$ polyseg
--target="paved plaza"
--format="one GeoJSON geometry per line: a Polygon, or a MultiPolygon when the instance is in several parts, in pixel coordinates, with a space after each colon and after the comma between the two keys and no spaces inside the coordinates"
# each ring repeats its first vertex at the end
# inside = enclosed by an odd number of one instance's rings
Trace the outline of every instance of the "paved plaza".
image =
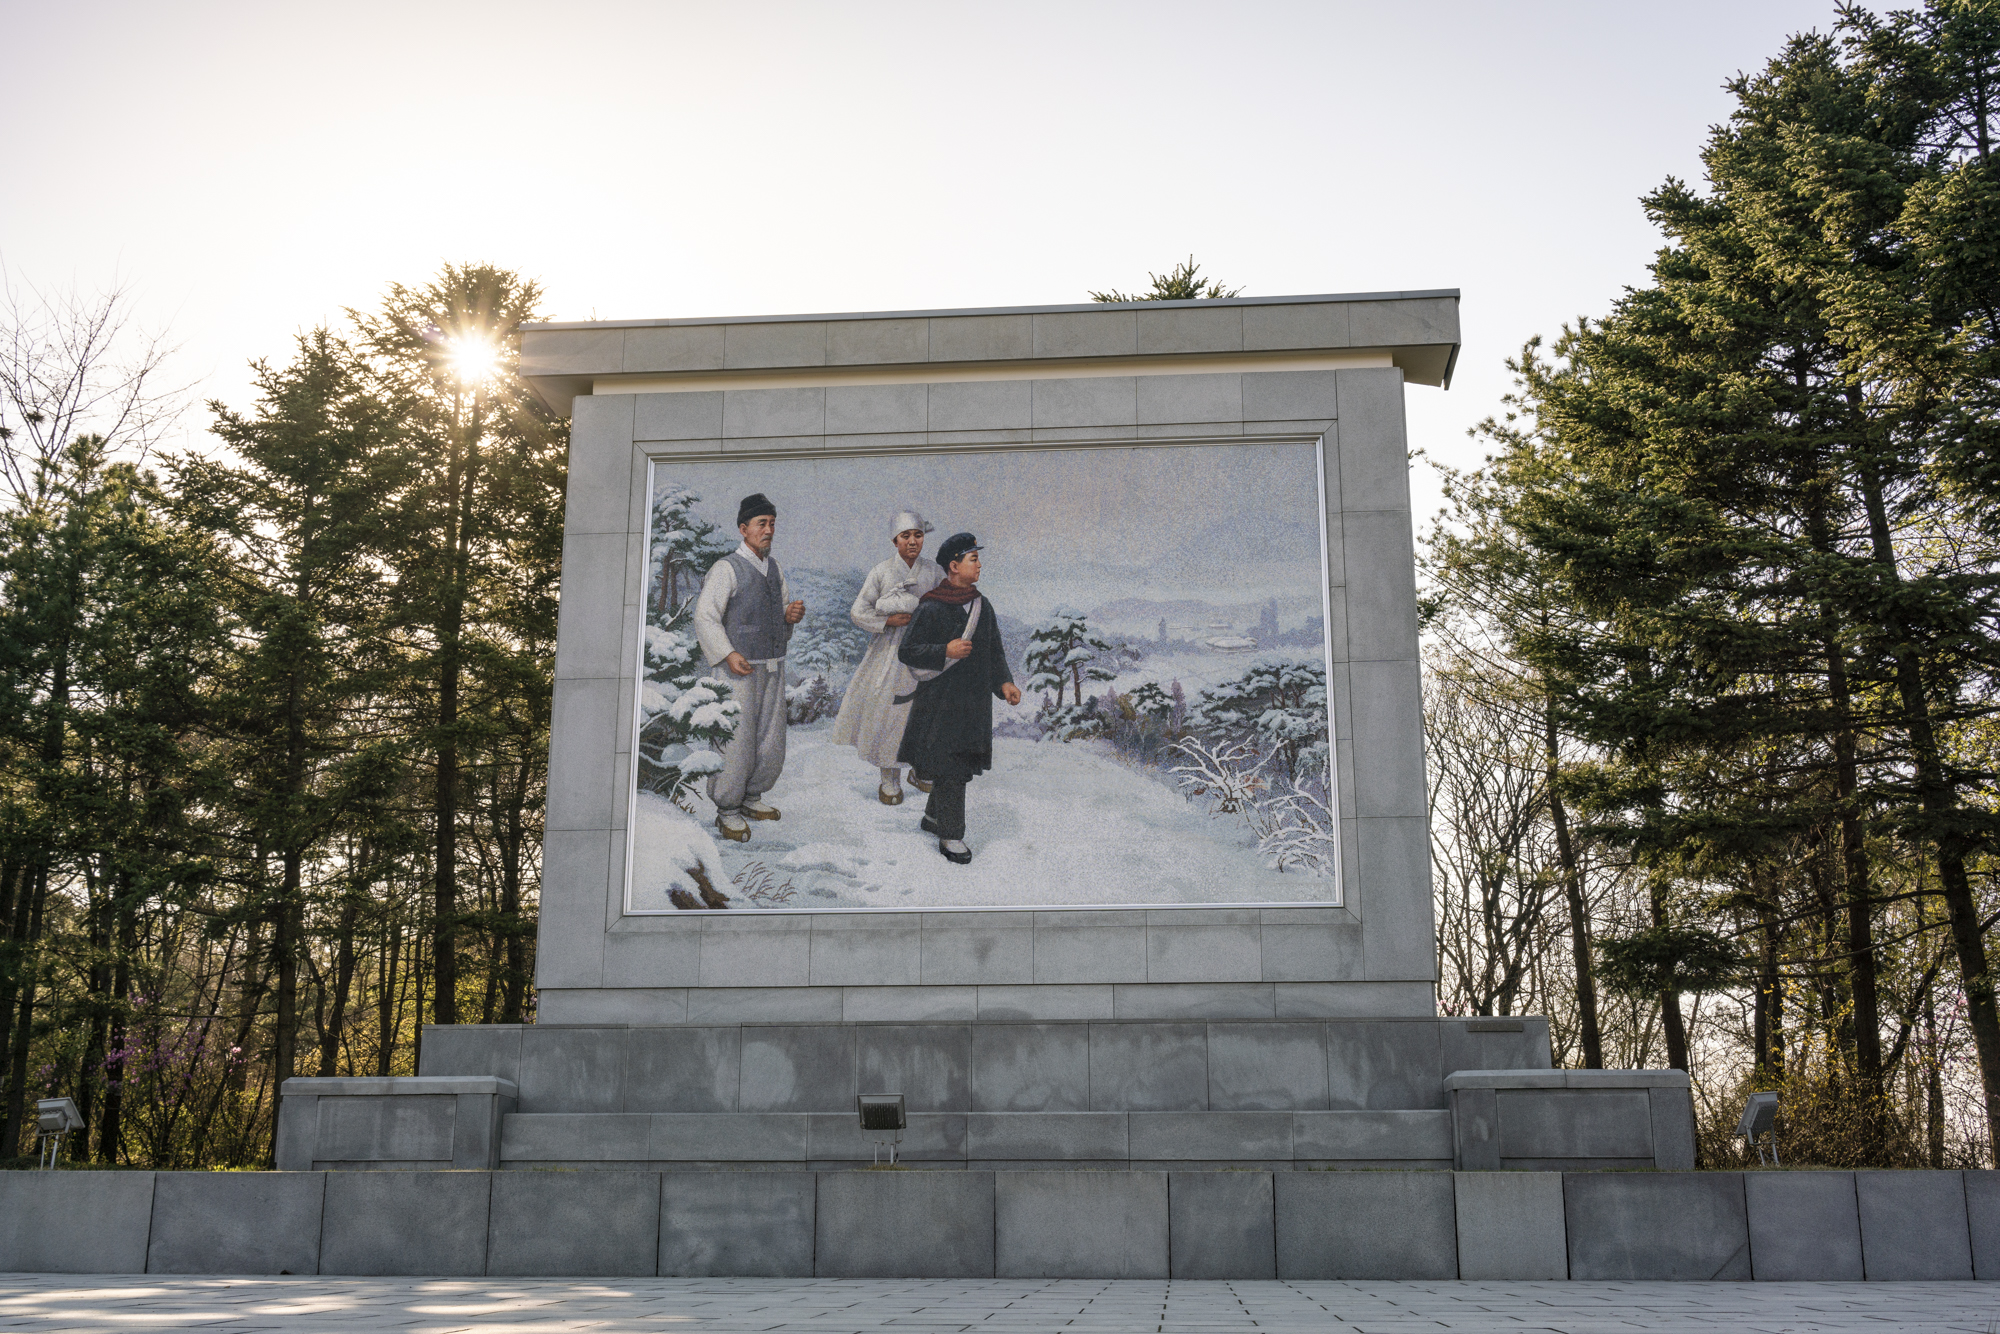
{"type": "Polygon", "coordinates": [[[1234,1331],[1561,1331],[1582,1334],[1646,1331],[2000,1331],[2000,1285],[1973,1283],[1609,1283],[974,1280],[565,1279],[496,1281],[466,1280],[30,1275],[0,1275],[0,1331],[110,1331],[195,1328],[231,1331],[401,1331],[412,1334],[584,1331],[595,1334],[682,1329],[717,1334],[969,1331],[1079,1330],[1080,1334],[1229,1334],[1234,1331]]]}

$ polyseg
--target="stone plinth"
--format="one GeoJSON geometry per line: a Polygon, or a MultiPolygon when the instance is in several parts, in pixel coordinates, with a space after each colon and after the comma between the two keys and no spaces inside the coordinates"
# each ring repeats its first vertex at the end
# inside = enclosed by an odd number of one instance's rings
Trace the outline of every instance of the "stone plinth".
{"type": "Polygon", "coordinates": [[[331,1078],[292,1078],[283,1084],[276,1160],[279,1170],[353,1169],[400,1170],[491,1168],[498,1165],[502,1118],[516,1111],[519,1090],[513,1080],[483,1073],[443,1076],[331,1078]]]}
{"type": "Polygon", "coordinates": [[[1544,1069],[1461,1069],[1444,1080],[1452,1108],[1455,1166],[1462,1170],[1688,1169],[1694,1167],[1694,1126],[1687,1073],[1673,1070],[1556,1070],[1544,1069]]]}
{"type": "Polygon", "coordinates": [[[900,1154],[908,1162],[972,1169],[1090,1166],[1165,1170],[1205,1165],[1271,1168],[1449,1167],[1454,1156],[1445,1078],[1458,1069],[1548,1067],[1546,1021],[1516,1018],[1284,1021],[716,1025],[667,1027],[458,1026],[425,1030],[423,1060],[426,1075],[497,1074],[519,1088],[518,1109],[504,1118],[496,1165],[614,1169],[717,1167],[808,1168],[870,1162],[877,1147],[857,1126],[853,1099],[861,1093],[901,1093],[910,1115],[900,1154]]]}

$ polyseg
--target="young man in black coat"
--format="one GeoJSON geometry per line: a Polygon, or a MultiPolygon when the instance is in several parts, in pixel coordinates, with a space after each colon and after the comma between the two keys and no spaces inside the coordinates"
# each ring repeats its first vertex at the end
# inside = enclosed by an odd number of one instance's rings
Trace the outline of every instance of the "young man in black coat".
{"type": "Polygon", "coordinates": [[[964,842],[966,785],[972,777],[992,767],[992,700],[996,695],[1011,706],[1020,704],[1021,692],[1011,679],[993,605],[978,594],[981,549],[971,533],[956,533],[940,546],[937,557],[947,579],[923,596],[897,655],[919,678],[898,757],[934,784],[920,827],[938,837],[940,853],[953,863],[968,863],[972,856],[964,842]]]}

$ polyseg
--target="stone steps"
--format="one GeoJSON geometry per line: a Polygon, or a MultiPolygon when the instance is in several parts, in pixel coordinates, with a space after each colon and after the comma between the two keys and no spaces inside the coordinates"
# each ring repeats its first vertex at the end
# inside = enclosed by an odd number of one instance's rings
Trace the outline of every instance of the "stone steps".
{"type": "MultiPolygon", "coordinates": [[[[1451,1112],[1443,1110],[1350,1110],[1342,1111],[1031,1112],[911,1113],[898,1152],[903,1161],[944,1166],[981,1167],[1044,1163],[1132,1166],[1199,1163],[1254,1163],[1261,1167],[1450,1167],[1453,1157],[1451,1112]]],[[[810,1165],[870,1162],[877,1152],[875,1137],[860,1131],[853,1111],[816,1113],[522,1113],[503,1117],[499,1158],[501,1167],[554,1166],[662,1167],[677,1164],[810,1165]]]]}
{"type": "Polygon", "coordinates": [[[1068,1113],[1442,1111],[1447,1107],[1445,1078],[1455,1071],[1547,1069],[1551,1063],[1546,1019],[1521,1017],[1258,1021],[1113,1020],[1078,1022],[741,1024],[668,1027],[513,1025],[425,1027],[420,1075],[500,1077],[517,1085],[520,1113],[853,1113],[857,1093],[902,1093],[911,1113],[1068,1113]]]}

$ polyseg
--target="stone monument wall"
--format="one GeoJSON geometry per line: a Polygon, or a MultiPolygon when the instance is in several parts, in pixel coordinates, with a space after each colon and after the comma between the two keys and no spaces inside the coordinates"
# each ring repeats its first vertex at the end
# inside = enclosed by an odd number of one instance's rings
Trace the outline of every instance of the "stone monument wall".
{"type": "Polygon", "coordinates": [[[573,411],[538,959],[542,1022],[657,1025],[776,1022],[1351,1018],[1431,1015],[1434,960],[1404,386],[1446,383],[1459,338],[1455,291],[1100,306],[529,326],[522,336],[522,371],[548,399],[573,411]],[[812,459],[1164,442],[1234,445],[1297,441],[1318,446],[1322,495],[1286,495],[1274,503],[1324,507],[1327,652],[1339,813],[1339,902],[1284,906],[1068,908],[891,912],[696,912],[638,915],[626,911],[637,680],[652,468],[691,460],[812,459]]]}

